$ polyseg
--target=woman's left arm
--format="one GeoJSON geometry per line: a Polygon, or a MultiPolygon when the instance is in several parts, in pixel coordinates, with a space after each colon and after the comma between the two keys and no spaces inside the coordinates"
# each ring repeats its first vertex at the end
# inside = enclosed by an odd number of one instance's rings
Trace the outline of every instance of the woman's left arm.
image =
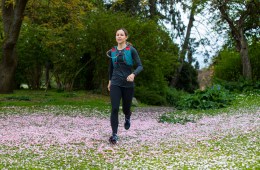
{"type": "Polygon", "coordinates": [[[127,77],[127,81],[133,82],[136,75],[140,73],[143,69],[143,67],[139,56],[137,50],[133,47],[131,47],[131,52],[132,58],[136,64],[137,66],[135,70],[134,70],[132,74],[131,74],[127,77]]]}
{"type": "Polygon", "coordinates": [[[132,57],[135,62],[137,66],[135,70],[133,72],[134,75],[136,75],[140,73],[143,69],[142,63],[138,54],[137,50],[133,47],[132,46],[131,51],[132,57]]]}

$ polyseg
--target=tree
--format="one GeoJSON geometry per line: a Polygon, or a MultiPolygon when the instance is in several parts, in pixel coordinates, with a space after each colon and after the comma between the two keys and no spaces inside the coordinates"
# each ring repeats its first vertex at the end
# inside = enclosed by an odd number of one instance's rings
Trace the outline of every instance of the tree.
{"type": "Polygon", "coordinates": [[[15,49],[16,45],[19,35],[22,23],[23,18],[23,14],[28,0],[16,0],[14,1],[2,0],[1,6],[2,8],[2,15],[4,31],[4,41],[2,47],[2,59],[0,65],[0,93],[12,93],[13,89],[15,70],[17,66],[17,55],[15,49]]]}
{"type": "Polygon", "coordinates": [[[228,24],[230,36],[232,37],[235,42],[236,49],[240,54],[241,59],[242,63],[243,71],[242,71],[244,78],[251,80],[252,78],[252,72],[251,65],[248,52],[248,42],[246,34],[258,29],[259,31],[260,25],[260,19],[259,21],[260,15],[260,2],[257,0],[248,0],[244,1],[240,0],[241,1],[233,0],[215,0],[210,2],[212,7],[214,7],[218,9],[221,15],[221,19],[223,19],[218,22],[222,25],[221,28],[224,29],[222,26],[225,21],[228,24]]]}
{"type": "Polygon", "coordinates": [[[56,78],[57,87],[67,90],[71,90],[73,86],[75,78],[79,73],[80,69],[79,64],[80,64],[79,60],[85,51],[84,47],[86,46],[84,40],[85,29],[82,20],[83,16],[92,10],[96,9],[100,1],[95,1],[96,5],[90,1],[82,1],[75,0],[65,1],[61,0],[51,1],[29,1],[25,12],[26,16],[23,22],[24,25],[20,35],[18,46],[19,62],[18,67],[19,71],[17,74],[23,75],[18,78],[23,78],[28,83],[29,87],[34,89],[44,86],[43,84],[39,85],[42,80],[40,79],[45,71],[46,75],[45,77],[45,87],[49,87],[50,80],[51,76],[56,78]],[[50,66],[54,67],[50,71],[50,66]]]}
{"type": "Polygon", "coordinates": [[[172,80],[171,85],[175,87],[177,85],[180,78],[180,74],[182,71],[183,66],[185,61],[186,54],[188,53],[190,47],[189,46],[191,31],[191,30],[193,26],[195,12],[197,4],[196,5],[195,1],[192,1],[192,4],[190,14],[189,20],[188,24],[184,41],[182,45],[179,58],[180,64],[180,65],[176,71],[175,74],[174,78],[172,80]]]}

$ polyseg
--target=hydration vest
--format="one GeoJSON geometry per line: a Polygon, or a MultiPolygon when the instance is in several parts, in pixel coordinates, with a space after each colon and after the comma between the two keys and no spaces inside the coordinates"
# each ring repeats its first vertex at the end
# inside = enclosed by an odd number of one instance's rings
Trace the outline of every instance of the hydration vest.
{"type": "MultiPolygon", "coordinates": [[[[123,49],[123,59],[125,64],[131,66],[133,66],[133,61],[131,53],[131,47],[132,46],[128,45],[123,49]]],[[[116,46],[114,46],[111,50],[111,57],[113,65],[114,66],[116,66],[118,64],[117,59],[118,51],[116,46]]]]}

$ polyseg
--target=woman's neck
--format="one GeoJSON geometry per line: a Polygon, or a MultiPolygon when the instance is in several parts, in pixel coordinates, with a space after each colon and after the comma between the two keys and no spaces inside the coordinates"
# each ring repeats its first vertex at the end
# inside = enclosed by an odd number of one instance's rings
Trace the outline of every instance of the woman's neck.
{"type": "Polygon", "coordinates": [[[126,43],[121,43],[123,44],[118,44],[117,48],[119,49],[117,50],[122,50],[123,49],[127,46],[126,43]]]}

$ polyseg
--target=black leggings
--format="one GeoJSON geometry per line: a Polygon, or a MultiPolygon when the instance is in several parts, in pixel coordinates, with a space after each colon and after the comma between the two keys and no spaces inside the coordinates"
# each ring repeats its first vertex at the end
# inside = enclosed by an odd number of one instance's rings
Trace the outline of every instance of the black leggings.
{"type": "Polygon", "coordinates": [[[134,89],[133,87],[129,88],[121,87],[113,85],[111,85],[110,90],[110,96],[112,107],[110,120],[113,134],[117,134],[119,121],[118,118],[119,109],[120,103],[121,98],[122,98],[122,102],[123,112],[125,116],[125,118],[130,119],[131,113],[131,108],[132,100],[134,93],[134,89]]]}

